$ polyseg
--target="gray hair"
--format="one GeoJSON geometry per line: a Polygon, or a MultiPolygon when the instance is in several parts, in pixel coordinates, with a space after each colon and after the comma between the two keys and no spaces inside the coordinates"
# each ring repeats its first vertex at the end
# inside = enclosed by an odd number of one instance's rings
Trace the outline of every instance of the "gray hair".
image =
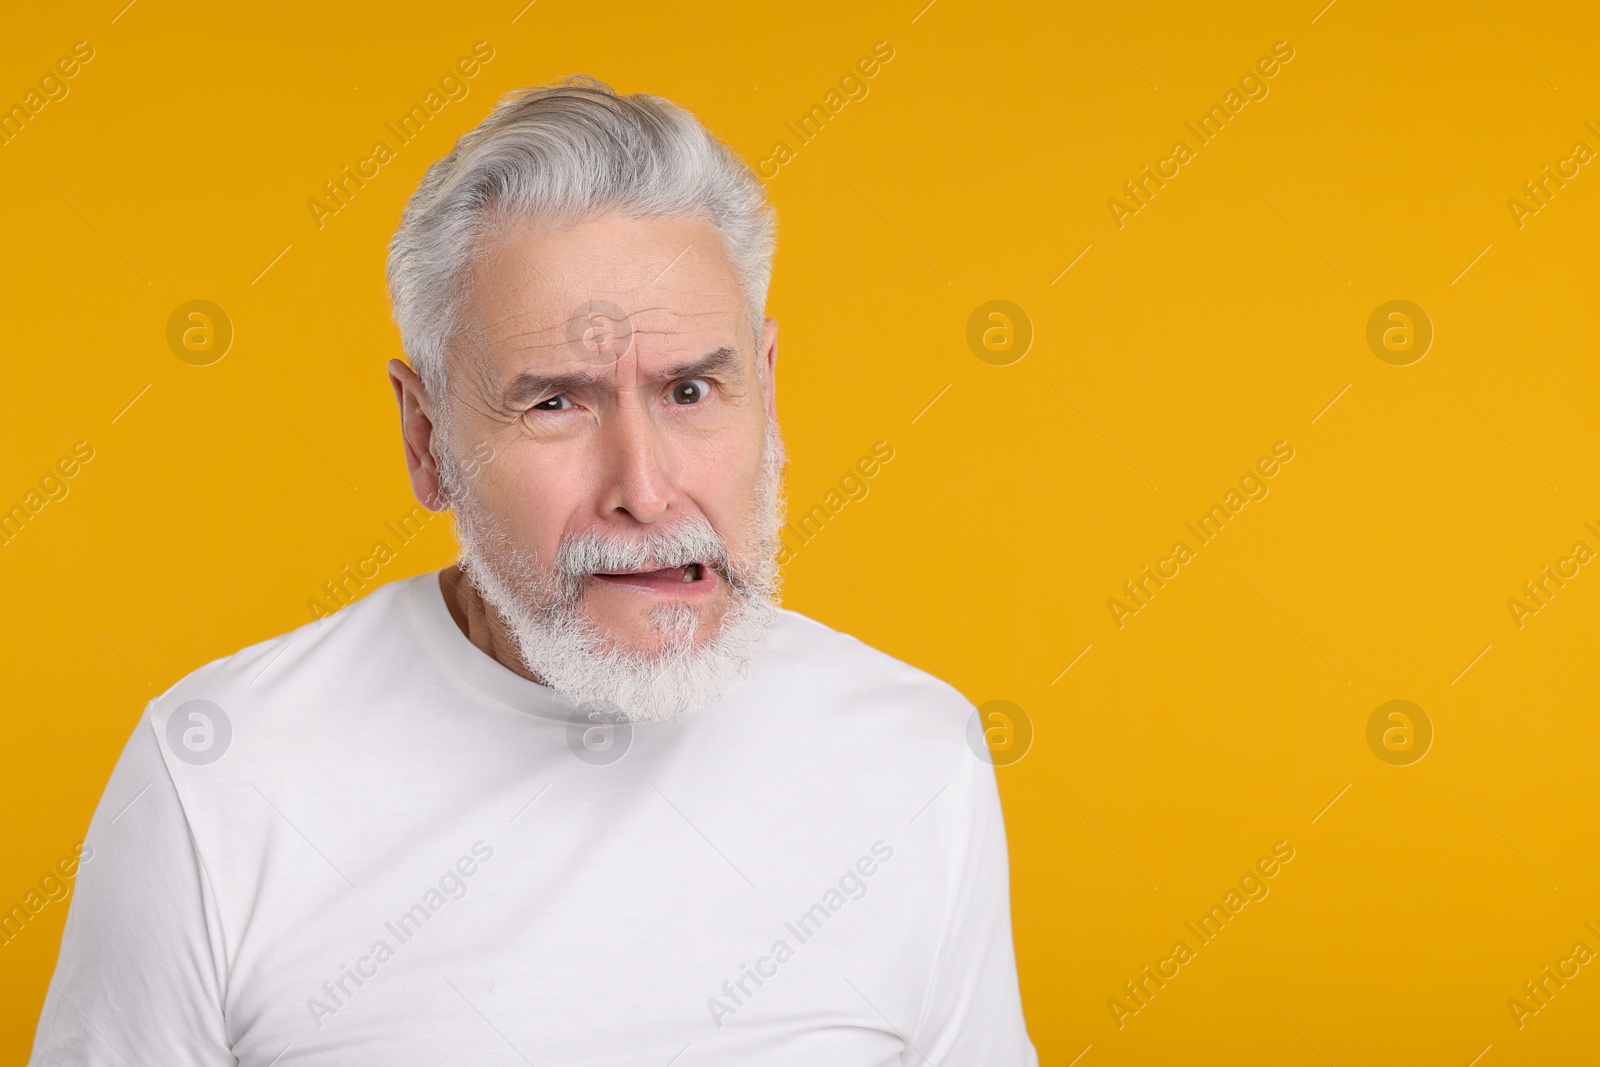
{"type": "Polygon", "coordinates": [[[719,230],[738,281],[755,341],[759,346],[774,252],[776,220],[761,183],[748,166],[689,112],[660,97],[641,93],[621,95],[591,76],[574,75],[555,83],[508,94],[479,125],[462,136],[450,153],[430,166],[409,202],[389,248],[387,276],[394,316],[407,355],[431,397],[444,401],[447,347],[466,325],[461,320],[464,277],[487,238],[516,218],[532,217],[562,225],[611,211],[632,218],[705,217],[719,230]]]}

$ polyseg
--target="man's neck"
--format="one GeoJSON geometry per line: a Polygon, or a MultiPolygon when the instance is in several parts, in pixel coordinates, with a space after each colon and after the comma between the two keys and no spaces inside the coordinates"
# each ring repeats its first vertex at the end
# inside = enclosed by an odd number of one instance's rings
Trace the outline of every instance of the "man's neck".
{"type": "Polygon", "coordinates": [[[502,665],[523,677],[542,685],[543,681],[524,665],[499,615],[483,598],[456,564],[437,572],[440,589],[451,616],[457,626],[472,644],[502,665]]]}

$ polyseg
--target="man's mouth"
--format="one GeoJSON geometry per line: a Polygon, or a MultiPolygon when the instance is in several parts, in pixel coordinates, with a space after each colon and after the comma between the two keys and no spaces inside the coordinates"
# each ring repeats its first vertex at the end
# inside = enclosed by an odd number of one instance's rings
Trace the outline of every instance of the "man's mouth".
{"type": "Polygon", "coordinates": [[[609,586],[678,599],[697,598],[710,593],[719,580],[715,568],[696,561],[685,566],[651,569],[627,572],[597,573],[592,576],[594,580],[609,586]]]}

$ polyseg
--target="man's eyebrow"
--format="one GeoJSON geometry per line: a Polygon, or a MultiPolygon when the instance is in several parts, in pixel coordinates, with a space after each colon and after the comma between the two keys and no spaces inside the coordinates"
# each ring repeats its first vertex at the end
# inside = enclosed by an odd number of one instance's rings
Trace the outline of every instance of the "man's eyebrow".
{"type": "Polygon", "coordinates": [[[721,346],[706,355],[694,361],[669,368],[660,375],[657,380],[667,381],[721,372],[737,371],[739,362],[738,353],[732,347],[721,346]]]}
{"type": "MultiPolygon", "coordinates": [[[[608,368],[602,367],[590,372],[573,372],[558,374],[519,373],[507,386],[504,395],[507,404],[514,406],[539,398],[579,391],[592,386],[608,376],[608,368]]],[[[670,381],[720,372],[737,371],[739,362],[738,351],[728,346],[722,346],[695,360],[668,368],[652,379],[656,381],[670,381]]]]}

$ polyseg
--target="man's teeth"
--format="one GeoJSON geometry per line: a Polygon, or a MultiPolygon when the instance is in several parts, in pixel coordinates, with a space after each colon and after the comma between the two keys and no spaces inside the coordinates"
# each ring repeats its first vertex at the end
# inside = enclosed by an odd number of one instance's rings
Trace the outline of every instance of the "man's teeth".
{"type": "Polygon", "coordinates": [[[700,579],[700,565],[696,563],[685,566],[682,582],[687,583],[700,579]]]}

